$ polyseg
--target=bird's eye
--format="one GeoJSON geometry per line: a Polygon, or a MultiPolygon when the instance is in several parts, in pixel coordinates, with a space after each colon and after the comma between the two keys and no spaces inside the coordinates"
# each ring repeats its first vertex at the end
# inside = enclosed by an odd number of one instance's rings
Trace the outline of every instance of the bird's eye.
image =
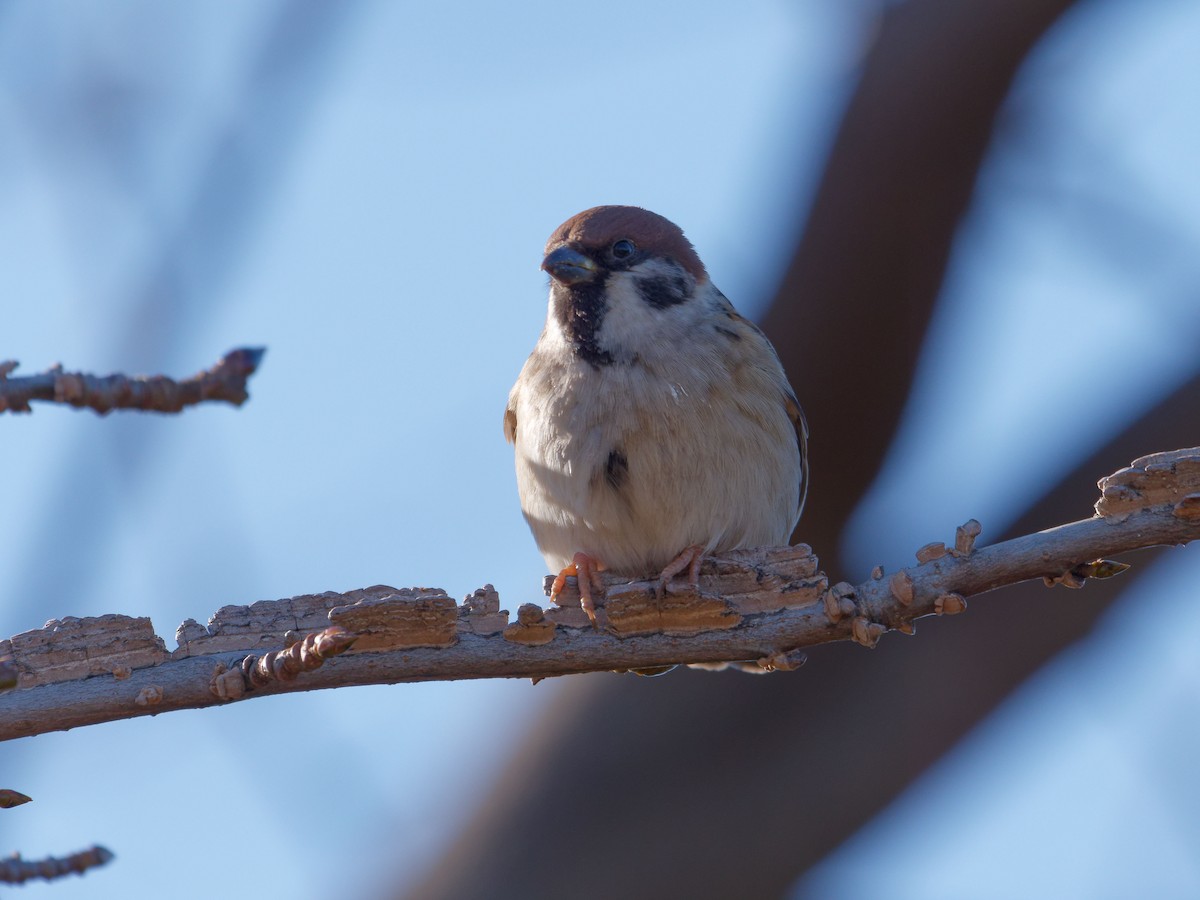
{"type": "Polygon", "coordinates": [[[636,249],[634,243],[628,239],[622,239],[617,241],[612,245],[611,254],[614,259],[621,260],[625,259],[633,255],[636,249]]]}

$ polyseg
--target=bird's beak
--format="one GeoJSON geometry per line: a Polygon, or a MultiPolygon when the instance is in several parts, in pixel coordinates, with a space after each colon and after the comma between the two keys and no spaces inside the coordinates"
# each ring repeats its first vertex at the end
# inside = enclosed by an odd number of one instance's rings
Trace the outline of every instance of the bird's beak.
{"type": "Polygon", "coordinates": [[[567,287],[592,280],[596,276],[597,264],[588,256],[564,244],[549,253],[542,262],[541,268],[549,273],[554,280],[567,287]]]}

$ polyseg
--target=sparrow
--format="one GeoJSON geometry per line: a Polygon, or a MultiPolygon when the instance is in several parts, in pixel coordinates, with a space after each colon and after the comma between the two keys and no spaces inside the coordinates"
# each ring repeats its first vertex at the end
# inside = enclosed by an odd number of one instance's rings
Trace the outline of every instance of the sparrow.
{"type": "Polygon", "coordinates": [[[737,548],[786,545],[800,516],[808,486],[807,424],[773,346],[759,328],[739,314],[710,280],[707,270],[682,230],[664,217],[636,206],[598,206],[572,216],[549,236],[541,267],[550,277],[548,312],[543,330],[511,390],[504,416],[504,437],[513,444],[521,509],[550,570],[558,573],[551,594],[555,597],[571,574],[577,576],[583,608],[595,626],[595,595],[604,589],[596,573],[604,569],[634,578],[655,575],[660,596],[682,572],[695,590],[703,556],[737,548]]]}

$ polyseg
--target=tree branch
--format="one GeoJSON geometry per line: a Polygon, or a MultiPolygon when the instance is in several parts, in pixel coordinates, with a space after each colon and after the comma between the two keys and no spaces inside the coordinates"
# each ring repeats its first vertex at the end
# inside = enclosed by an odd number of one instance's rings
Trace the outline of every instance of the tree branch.
{"type": "Polygon", "coordinates": [[[807,546],[736,551],[704,561],[699,588],[656,599],[653,581],[628,582],[609,574],[603,601],[597,603],[598,628],[591,628],[575,596],[561,595],[556,609],[524,604],[511,624],[491,586],[478,590],[460,606],[439,589],[400,589],[378,586],[344,594],[330,592],[220,609],[206,628],[189,619],[177,630],[178,649],[169,654],[147,620],[114,615],[49,622],[45,628],[0,642],[0,656],[11,655],[18,673],[18,688],[0,694],[0,740],[178,709],[207,707],[248,697],[353,685],[495,677],[541,678],[589,671],[640,670],[682,663],[750,662],[749,667],[765,671],[796,668],[802,647],[849,639],[871,648],[888,629],[911,633],[915,618],[963,612],[965,598],[1041,576],[1048,583],[1080,588],[1088,577],[1106,577],[1121,569],[1101,558],[1151,546],[1184,544],[1200,537],[1200,447],[1147,456],[1103,480],[1095,517],[975,550],[978,522],[959,527],[952,547],[930,543],[917,552],[918,564],[886,577],[880,568],[862,585],[830,584],[807,546]],[[261,659],[253,654],[282,647],[295,649],[261,659]]]}
{"type": "Polygon", "coordinates": [[[182,381],[176,381],[164,376],[129,376],[117,374],[101,377],[83,373],[66,373],[59,365],[33,376],[9,377],[19,364],[12,360],[0,362],[0,412],[31,412],[30,401],[54,402],[81,408],[90,408],[103,416],[114,409],[136,409],[169,413],[206,401],[224,401],[238,407],[247,400],[246,380],[255,372],[265,353],[265,348],[238,348],[225,355],[214,366],[182,381]]]}
{"type": "Polygon", "coordinates": [[[82,874],[89,869],[105,865],[114,858],[114,853],[101,846],[97,845],[88,849],[62,857],[51,857],[34,861],[26,861],[17,854],[7,858],[0,859],[0,884],[22,884],[27,881],[37,879],[50,880],[70,874],[82,874]]]}

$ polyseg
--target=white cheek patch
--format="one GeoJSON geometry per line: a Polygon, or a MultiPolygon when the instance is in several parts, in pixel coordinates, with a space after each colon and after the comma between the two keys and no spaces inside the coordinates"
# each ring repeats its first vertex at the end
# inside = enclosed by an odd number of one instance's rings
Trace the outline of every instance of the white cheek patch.
{"type": "Polygon", "coordinates": [[[607,305],[598,335],[598,345],[618,359],[628,360],[654,346],[681,339],[704,312],[694,300],[694,281],[679,265],[652,258],[627,271],[613,273],[606,282],[607,305]],[[646,293],[639,287],[647,282],[661,283],[672,292],[682,288],[687,298],[677,303],[674,298],[657,305],[647,301],[646,293]]]}

